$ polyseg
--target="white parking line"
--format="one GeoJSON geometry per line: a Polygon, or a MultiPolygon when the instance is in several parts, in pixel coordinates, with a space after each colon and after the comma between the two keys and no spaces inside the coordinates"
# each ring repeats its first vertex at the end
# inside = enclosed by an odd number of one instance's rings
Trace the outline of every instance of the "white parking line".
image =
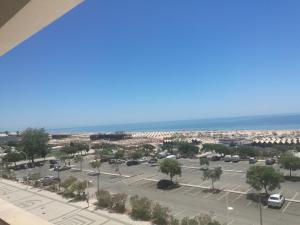
{"type": "MultiPolygon", "coordinates": [[[[217,199],[218,201],[222,199],[228,195],[230,193],[228,192],[225,193],[220,197],[217,199]]],[[[241,186],[239,185],[234,188],[231,190],[233,191],[239,188],[241,186]]]]}
{"type": "Polygon", "coordinates": [[[252,203],[252,201],[249,201],[246,206],[247,207],[249,207],[252,203]]]}
{"type": "Polygon", "coordinates": [[[191,187],[193,188],[188,188],[188,189],[183,191],[182,194],[186,194],[186,193],[195,189],[195,187],[191,187]]]}
{"type": "MultiPolygon", "coordinates": [[[[207,195],[203,197],[205,198],[203,199],[206,199],[210,197],[215,193],[212,192],[207,195]]],[[[230,184],[226,184],[222,186],[219,188],[221,190],[225,188],[225,187],[229,185],[230,184]]]]}
{"type": "Polygon", "coordinates": [[[229,202],[232,203],[233,203],[243,196],[245,196],[241,194],[239,195],[231,201],[229,202]]]}
{"type": "Polygon", "coordinates": [[[181,211],[180,211],[174,214],[174,218],[175,217],[185,212],[187,210],[183,210],[181,211]]]}
{"type": "Polygon", "coordinates": [[[229,225],[235,222],[235,220],[233,219],[226,224],[229,225]]]}
{"type": "MultiPolygon", "coordinates": [[[[287,204],[282,211],[282,213],[286,213],[285,212],[292,202],[288,202],[287,204]]],[[[294,196],[293,195],[292,200],[294,200],[297,196],[299,194],[297,191],[294,196]]]]}

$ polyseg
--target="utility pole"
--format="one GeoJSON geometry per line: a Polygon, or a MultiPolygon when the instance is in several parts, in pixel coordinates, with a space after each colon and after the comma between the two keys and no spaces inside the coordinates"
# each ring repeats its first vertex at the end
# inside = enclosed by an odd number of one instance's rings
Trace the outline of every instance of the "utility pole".
{"type": "Polygon", "coordinates": [[[260,225],[263,225],[262,217],[262,213],[261,200],[261,193],[259,193],[259,203],[260,217],[260,225]]]}
{"type": "MultiPolygon", "coordinates": [[[[60,166],[58,162],[57,165],[57,170],[58,184],[58,190],[60,191],[61,182],[60,179],[60,166]]],[[[54,167],[55,169],[55,166],[54,167]]]]}

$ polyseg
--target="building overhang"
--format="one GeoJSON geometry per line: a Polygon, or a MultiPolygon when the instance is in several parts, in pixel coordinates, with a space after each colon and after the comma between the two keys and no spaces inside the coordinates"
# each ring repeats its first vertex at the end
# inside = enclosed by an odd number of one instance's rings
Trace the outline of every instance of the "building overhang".
{"type": "Polygon", "coordinates": [[[0,57],[39,31],[47,26],[79,4],[84,0],[1,0],[0,3],[0,57]]]}

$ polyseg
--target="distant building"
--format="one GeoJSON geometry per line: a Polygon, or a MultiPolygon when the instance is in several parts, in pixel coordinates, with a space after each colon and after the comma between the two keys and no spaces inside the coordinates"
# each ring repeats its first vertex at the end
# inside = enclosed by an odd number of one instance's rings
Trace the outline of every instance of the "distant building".
{"type": "Polygon", "coordinates": [[[132,137],[132,135],[123,133],[116,133],[112,134],[96,134],[90,135],[90,140],[94,141],[97,140],[98,140],[115,141],[127,139],[131,139],[132,137]]]}
{"type": "Polygon", "coordinates": [[[219,141],[220,144],[229,145],[233,144],[235,145],[239,145],[243,144],[243,139],[237,138],[220,138],[219,141]]]}

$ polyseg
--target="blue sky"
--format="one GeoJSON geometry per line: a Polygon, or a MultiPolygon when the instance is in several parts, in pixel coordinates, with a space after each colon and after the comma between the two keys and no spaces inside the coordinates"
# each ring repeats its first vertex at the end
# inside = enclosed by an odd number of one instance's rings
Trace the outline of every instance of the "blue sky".
{"type": "Polygon", "coordinates": [[[279,1],[256,0],[248,1],[233,0],[219,1],[132,0],[128,1],[114,0],[86,0],[84,3],[20,45],[0,59],[0,100],[1,104],[0,129],[22,129],[28,126],[54,128],[104,124],[203,118],[300,112],[299,98],[300,66],[300,1],[295,0],[279,1]]]}

